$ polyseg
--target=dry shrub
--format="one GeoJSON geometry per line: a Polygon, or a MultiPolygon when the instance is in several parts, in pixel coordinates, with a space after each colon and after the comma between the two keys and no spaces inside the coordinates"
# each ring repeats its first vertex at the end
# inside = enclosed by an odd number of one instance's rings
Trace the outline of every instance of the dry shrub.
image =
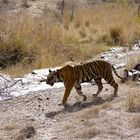
{"type": "Polygon", "coordinates": [[[127,97],[125,104],[126,111],[131,112],[140,112],[140,95],[138,94],[139,92],[139,90],[133,89],[129,91],[129,95],[127,97]]]}
{"type": "Polygon", "coordinates": [[[17,136],[15,140],[24,140],[26,138],[30,138],[34,136],[36,132],[35,128],[32,126],[26,126],[26,127],[20,130],[19,134],[17,134],[17,136]]]}
{"type": "Polygon", "coordinates": [[[129,69],[133,69],[135,65],[140,63],[140,56],[139,55],[135,55],[135,53],[132,57],[128,57],[127,59],[127,63],[126,68],[129,69]]]}
{"type": "Polygon", "coordinates": [[[76,137],[79,138],[83,138],[81,139],[88,138],[92,138],[96,136],[96,135],[100,133],[101,132],[94,127],[96,126],[91,126],[89,127],[85,127],[80,130],[77,132],[76,133],[76,137]]]}
{"type": "Polygon", "coordinates": [[[136,23],[140,24],[140,16],[136,16],[136,23]]]}
{"type": "Polygon", "coordinates": [[[79,28],[81,25],[80,21],[78,20],[76,20],[74,24],[75,29],[79,28]]]}
{"type": "Polygon", "coordinates": [[[69,30],[70,22],[70,16],[68,12],[68,11],[65,10],[63,18],[63,23],[64,29],[69,30]]]}
{"type": "Polygon", "coordinates": [[[79,33],[82,38],[84,38],[88,35],[87,34],[84,28],[83,28],[79,30],[79,33]]]}
{"type": "Polygon", "coordinates": [[[99,34],[96,41],[98,43],[103,43],[110,44],[110,42],[109,38],[107,34],[101,33],[103,34],[99,34]]]}
{"type": "Polygon", "coordinates": [[[96,115],[97,117],[100,111],[100,107],[95,107],[82,111],[80,117],[81,115],[83,119],[88,119],[94,116],[95,117],[96,115]]]}
{"type": "MultiPolygon", "coordinates": [[[[58,17],[52,16],[52,20],[46,21],[46,17],[34,18],[30,15],[24,12],[14,15],[10,14],[9,15],[1,16],[2,22],[0,21],[1,28],[0,29],[1,32],[0,37],[0,50],[2,53],[7,55],[14,54],[14,63],[12,58],[12,60],[7,59],[3,59],[1,63],[5,66],[10,65],[9,67],[14,64],[17,67],[17,72],[19,67],[17,63],[20,63],[20,65],[31,67],[30,69],[37,68],[41,68],[60,65],[70,60],[71,58],[76,61],[84,61],[103,51],[107,50],[110,47],[102,45],[104,43],[109,44],[114,43],[122,45],[126,42],[131,42],[134,38],[134,36],[138,36],[139,33],[135,33],[139,31],[140,25],[135,19],[134,13],[135,9],[135,5],[129,6],[131,5],[105,4],[94,5],[94,8],[88,8],[80,5],[80,8],[74,8],[73,18],[71,21],[71,13],[67,11],[64,12],[63,19],[62,17],[58,19],[58,17]],[[112,26],[112,22],[116,24],[116,26],[112,26]]],[[[48,11],[47,15],[52,15],[52,11],[48,11]]]]}
{"type": "Polygon", "coordinates": [[[79,116],[77,117],[74,115],[73,121],[72,119],[71,122],[67,122],[67,123],[63,125],[63,131],[72,138],[72,137],[77,138],[82,138],[82,139],[95,137],[96,135],[100,133],[101,132],[97,129],[96,128],[94,125],[93,120],[89,118],[88,119],[82,118],[82,117],[81,115],[79,119],[79,116]],[[69,135],[72,131],[73,133],[73,135],[69,135]],[[80,123],[80,127],[79,129],[79,125],[80,123]]]}
{"type": "Polygon", "coordinates": [[[35,69],[37,67],[35,67],[31,65],[27,65],[18,64],[10,66],[9,66],[2,71],[7,74],[7,73],[11,75],[13,77],[20,77],[28,73],[29,73],[35,69]]]}
{"type": "Polygon", "coordinates": [[[76,113],[77,114],[72,114],[72,117],[70,122],[66,122],[63,127],[63,129],[68,135],[71,132],[75,133],[71,136],[70,137],[86,139],[87,137],[87,139],[95,137],[96,135],[100,133],[100,132],[96,127],[94,123],[94,118],[97,117],[98,117],[99,113],[102,109],[105,109],[111,106],[110,105],[109,103],[105,103],[101,105],[88,108],[87,108],[76,113]],[[80,127],[79,129],[79,125],[80,123],[80,127]],[[80,115],[80,119],[79,117],[80,115]]]}
{"type": "Polygon", "coordinates": [[[11,124],[7,124],[4,126],[4,130],[9,131],[11,131],[18,128],[19,126],[15,123],[9,123],[11,124]]]}
{"type": "Polygon", "coordinates": [[[111,105],[111,104],[107,102],[103,104],[100,106],[100,109],[106,109],[112,106],[111,105]]]}
{"type": "Polygon", "coordinates": [[[100,111],[104,109],[108,108],[112,105],[110,104],[108,102],[97,106],[91,107],[82,111],[81,111],[80,115],[83,119],[88,120],[90,119],[88,118],[98,117],[100,111]]]}
{"type": "Polygon", "coordinates": [[[125,40],[123,28],[117,25],[115,26],[110,27],[110,38],[113,44],[118,45],[122,45],[123,46],[125,42],[125,40]]]}
{"type": "Polygon", "coordinates": [[[81,7],[74,12],[74,19],[71,24],[77,30],[81,28],[86,27],[92,34],[95,41],[96,41],[97,38],[97,43],[102,43],[102,40],[107,42],[107,44],[123,45],[127,42],[128,43],[134,39],[134,36],[137,36],[135,32],[138,32],[139,30],[140,25],[135,20],[134,12],[136,7],[133,5],[131,6],[126,4],[122,5],[116,4],[97,4],[99,5],[95,5],[94,8],[89,8],[89,9],[82,7],[81,7]],[[92,32],[93,28],[97,30],[96,34],[92,32]],[[103,33],[106,35],[105,37],[104,34],[102,38],[102,33],[103,33]],[[112,23],[115,23],[115,25],[112,25],[112,23]],[[98,35],[100,35],[99,39],[98,36],[98,35]]]}
{"type": "MultiPolygon", "coordinates": [[[[70,60],[70,59],[85,60],[89,58],[94,52],[97,53],[96,49],[96,47],[89,47],[83,44],[81,45],[79,42],[78,31],[77,33],[77,37],[74,30],[67,31],[61,24],[57,23],[53,25],[48,25],[46,28],[46,25],[34,19],[28,15],[26,14],[20,14],[22,20],[20,20],[15,17],[14,16],[11,20],[11,25],[5,25],[9,28],[5,28],[6,35],[7,37],[3,39],[0,43],[0,49],[3,54],[7,56],[13,56],[9,58],[3,60],[3,62],[4,66],[11,65],[19,63],[25,66],[26,64],[34,68],[40,68],[50,66],[54,66],[59,65],[70,60]],[[31,63],[31,65],[27,64],[31,63]],[[9,63],[4,63],[7,62],[9,63]]],[[[102,48],[98,48],[97,50],[102,53],[102,48]]],[[[85,34],[81,33],[82,36],[85,36],[85,34]]]]}
{"type": "Polygon", "coordinates": [[[81,14],[81,9],[84,13],[85,15],[86,13],[84,7],[80,7],[82,8],[77,8],[74,13],[73,25],[75,29],[80,29],[78,28],[83,27],[84,22],[84,18],[85,16],[84,17],[82,12],[81,14]]]}
{"type": "Polygon", "coordinates": [[[72,128],[73,128],[73,124],[69,122],[68,122],[64,124],[64,130],[66,130],[66,131],[72,128]]]}
{"type": "Polygon", "coordinates": [[[5,34],[1,37],[3,37],[3,39],[0,43],[0,48],[1,54],[5,60],[4,62],[6,66],[8,65],[12,65],[20,62],[22,64],[26,64],[31,63],[34,61],[36,53],[37,53],[37,48],[40,43],[40,40],[43,39],[43,36],[41,36],[41,31],[43,30],[38,23],[33,20],[33,18],[28,15],[21,14],[23,15],[21,15],[22,19],[22,21],[19,16],[18,20],[16,16],[12,16],[12,20],[10,16],[11,15],[7,15],[10,22],[7,22],[7,18],[3,20],[5,21],[3,26],[5,26],[5,34]],[[6,64],[5,62],[6,60],[6,64]]]}
{"type": "Polygon", "coordinates": [[[140,23],[136,28],[133,33],[133,35],[131,43],[133,44],[137,42],[140,38],[140,23]]]}

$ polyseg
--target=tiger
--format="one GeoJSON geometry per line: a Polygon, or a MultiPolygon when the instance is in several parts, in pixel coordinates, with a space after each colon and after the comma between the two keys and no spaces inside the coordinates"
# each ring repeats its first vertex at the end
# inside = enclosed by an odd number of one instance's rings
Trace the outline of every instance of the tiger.
{"type": "Polygon", "coordinates": [[[116,76],[121,79],[125,79],[124,78],[118,75],[114,66],[108,62],[103,60],[91,60],[93,61],[86,62],[72,66],[73,65],[66,65],[56,70],[53,70],[53,71],[49,69],[49,73],[47,77],[47,79],[43,79],[39,82],[45,82],[51,86],[55,85],[53,84],[59,82],[63,82],[65,87],[65,90],[62,101],[59,105],[64,105],[65,107],[68,98],[73,87],[75,88],[78,94],[78,95],[83,97],[83,101],[85,101],[87,100],[87,96],[82,92],[81,83],[88,82],[92,81],[93,79],[98,87],[96,94],[93,94],[93,97],[97,97],[102,90],[103,88],[102,82],[102,78],[107,81],[107,83],[111,85],[114,89],[114,97],[118,96],[117,94],[118,88],[118,84],[114,81],[112,70],[113,70],[116,76]]]}

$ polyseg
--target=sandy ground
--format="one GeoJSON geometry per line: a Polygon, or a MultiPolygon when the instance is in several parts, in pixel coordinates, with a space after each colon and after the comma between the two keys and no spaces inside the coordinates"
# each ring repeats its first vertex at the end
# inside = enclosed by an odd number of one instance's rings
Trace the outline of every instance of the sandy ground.
{"type": "Polygon", "coordinates": [[[18,135],[20,134],[20,130],[26,127],[26,125],[31,125],[35,127],[36,133],[30,140],[51,140],[55,139],[60,140],[73,140],[98,139],[96,140],[108,139],[112,140],[113,139],[120,140],[118,139],[136,140],[140,139],[140,119],[138,121],[136,124],[134,122],[135,118],[140,118],[140,113],[139,111],[135,112],[126,112],[126,102],[127,98],[131,91],[138,93],[139,91],[139,85],[132,86],[125,84],[120,84],[118,93],[118,97],[114,98],[112,96],[113,92],[113,88],[108,85],[104,85],[104,89],[100,95],[95,99],[92,98],[92,94],[96,92],[97,88],[98,87],[90,85],[83,85],[83,92],[87,95],[88,99],[84,102],[80,102],[81,98],[77,95],[75,90],[73,89],[68,100],[69,105],[65,108],[62,106],[58,106],[58,103],[60,103],[64,92],[64,88],[54,89],[49,89],[46,91],[32,94],[32,93],[6,101],[2,101],[0,107],[0,136],[1,140],[15,140],[18,135]]]}

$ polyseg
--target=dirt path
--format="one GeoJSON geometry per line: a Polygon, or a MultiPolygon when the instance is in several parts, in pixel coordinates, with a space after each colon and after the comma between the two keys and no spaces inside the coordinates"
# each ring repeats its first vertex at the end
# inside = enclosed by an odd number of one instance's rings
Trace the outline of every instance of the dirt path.
{"type": "Polygon", "coordinates": [[[119,90],[119,96],[116,98],[112,98],[113,89],[108,85],[104,85],[104,89],[97,99],[92,99],[92,94],[97,90],[97,86],[88,85],[84,85],[83,90],[86,94],[88,96],[88,100],[85,102],[78,102],[81,100],[76,93],[75,90],[73,90],[68,101],[69,102],[69,106],[65,108],[58,105],[62,98],[64,90],[63,88],[50,90],[34,94],[30,94],[22,97],[18,97],[11,100],[1,102],[2,105],[5,105],[5,108],[1,106],[0,109],[0,138],[3,140],[14,140],[19,133],[19,131],[27,125],[33,125],[36,130],[36,135],[30,139],[37,140],[49,140],[54,139],[63,140],[69,139],[73,140],[78,139],[124,139],[130,140],[134,139],[136,140],[140,138],[140,133],[139,135],[140,127],[140,119],[139,122],[138,127],[133,126],[133,120],[136,116],[140,118],[140,112],[130,113],[126,112],[126,108],[125,103],[129,94],[129,90],[133,89],[133,91],[138,92],[139,86],[130,87],[130,85],[120,85],[119,90]]]}

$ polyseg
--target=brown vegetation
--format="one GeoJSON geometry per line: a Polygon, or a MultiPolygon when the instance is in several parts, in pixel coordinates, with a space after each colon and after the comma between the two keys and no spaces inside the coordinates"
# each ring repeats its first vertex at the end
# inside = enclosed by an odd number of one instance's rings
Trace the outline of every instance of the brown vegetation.
{"type": "Polygon", "coordinates": [[[133,69],[136,65],[140,63],[140,56],[130,56],[132,57],[128,57],[127,60],[127,64],[126,68],[129,69],[133,69]]]}
{"type": "Polygon", "coordinates": [[[1,33],[0,36],[0,51],[3,58],[0,62],[0,67],[7,67],[6,71],[9,72],[13,69],[13,71],[17,71],[16,75],[22,75],[22,73],[26,72],[35,68],[41,68],[60,65],[72,59],[76,61],[80,61],[89,59],[95,55],[108,49],[112,45],[124,45],[127,43],[131,43],[140,37],[140,28],[139,17],[135,13],[137,6],[133,5],[125,4],[116,4],[110,3],[108,4],[102,4],[92,5],[95,7],[87,9],[81,6],[74,9],[73,17],[72,21],[70,12],[66,8],[63,15],[56,14],[60,16],[52,16],[52,11],[50,11],[50,15],[47,19],[51,18],[51,20],[46,21],[46,17],[34,18],[30,15],[22,11],[16,15],[9,14],[1,15],[1,19],[0,24],[2,28],[0,28],[1,33]],[[22,67],[27,67],[27,71],[23,70],[21,71],[22,67]],[[10,68],[14,63],[15,67],[10,68]]]}
{"type": "Polygon", "coordinates": [[[136,89],[134,90],[132,89],[130,90],[128,95],[126,101],[125,105],[126,111],[131,112],[140,112],[140,98],[139,91],[138,87],[136,91],[136,89]]]}
{"type": "Polygon", "coordinates": [[[132,122],[130,122],[132,127],[135,128],[140,128],[140,116],[138,115],[136,116],[134,116],[131,121],[132,122]]]}
{"type": "Polygon", "coordinates": [[[18,135],[16,139],[14,140],[23,140],[27,138],[30,138],[34,136],[36,132],[34,127],[32,126],[26,126],[26,128],[20,130],[19,134],[16,135],[18,135]]]}

